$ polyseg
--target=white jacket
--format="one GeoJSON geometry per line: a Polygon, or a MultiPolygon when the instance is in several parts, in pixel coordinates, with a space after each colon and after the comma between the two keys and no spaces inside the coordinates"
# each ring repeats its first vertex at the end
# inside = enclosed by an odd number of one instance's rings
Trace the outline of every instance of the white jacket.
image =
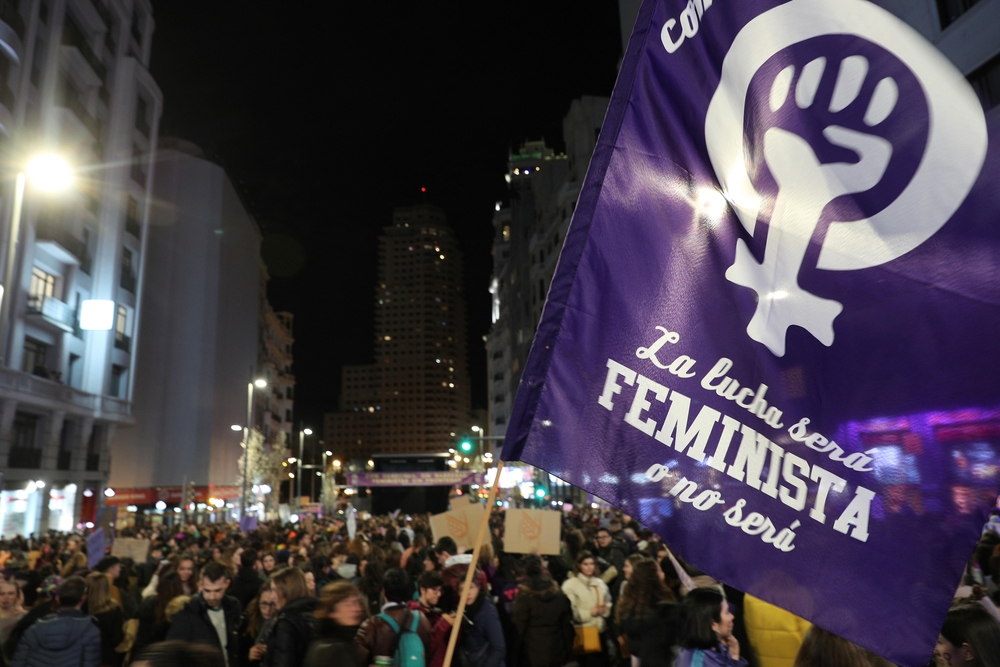
{"type": "Polygon", "coordinates": [[[562,584],[562,590],[571,602],[575,626],[593,626],[598,628],[601,633],[605,630],[605,619],[611,617],[612,602],[607,585],[600,579],[596,577],[588,577],[578,573],[573,577],[569,578],[562,584]],[[591,615],[591,609],[597,605],[599,601],[606,605],[604,615],[595,617],[591,615]]]}

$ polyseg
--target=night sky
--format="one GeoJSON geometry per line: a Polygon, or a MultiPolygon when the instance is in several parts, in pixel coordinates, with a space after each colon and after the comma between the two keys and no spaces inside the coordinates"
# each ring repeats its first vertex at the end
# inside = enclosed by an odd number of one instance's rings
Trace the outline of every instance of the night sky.
{"type": "Polygon", "coordinates": [[[269,298],[275,308],[295,314],[296,419],[319,427],[323,413],[337,408],[341,364],[372,363],[377,238],[395,206],[425,201],[444,208],[463,248],[474,409],[486,407],[486,364],[482,338],[490,328],[491,221],[496,200],[506,200],[505,169],[508,152],[525,140],[542,138],[562,151],[561,123],[572,99],[585,94],[611,95],[621,51],[617,2],[517,1],[480,5],[461,3],[290,2],[155,0],[151,70],[165,97],[160,137],[179,136],[202,146],[208,156],[224,165],[263,231],[262,253],[270,273],[269,298]]]}

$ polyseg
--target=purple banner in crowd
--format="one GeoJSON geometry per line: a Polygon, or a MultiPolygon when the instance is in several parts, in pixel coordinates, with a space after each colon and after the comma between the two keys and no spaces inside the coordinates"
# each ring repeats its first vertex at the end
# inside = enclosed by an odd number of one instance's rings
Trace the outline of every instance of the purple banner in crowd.
{"type": "Polygon", "coordinates": [[[662,535],[670,546],[705,573],[769,601],[903,665],[926,665],[961,574],[997,496],[1000,473],[1000,270],[999,189],[995,123],[988,124],[975,93],[946,59],[910,27],[874,4],[860,0],[646,0],[639,15],[515,401],[502,459],[533,464],[616,505],[662,535]]]}
{"type": "Polygon", "coordinates": [[[347,473],[346,480],[348,485],[367,487],[441,486],[450,486],[472,484],[483,484],[483,473],[470,471],[424,471],[422,472],[371,472],[347,473]]]}
{"type": "Polygon", "coordinates": [[[86,542],[88,561],[88,568],[93,569],[105,557],[106,545],[105,528],[97,528],[91,535],[86,538],[86,542]]]}

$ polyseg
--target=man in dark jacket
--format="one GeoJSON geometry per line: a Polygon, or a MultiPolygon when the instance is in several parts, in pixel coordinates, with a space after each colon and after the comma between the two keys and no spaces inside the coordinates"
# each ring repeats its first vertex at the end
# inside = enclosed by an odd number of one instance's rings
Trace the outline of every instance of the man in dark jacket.
{"type": "Polygon", "coordinates": [[[602,578],[608,586],[613,597],[616,601],[620,589],[620,584],[624,577],[624,565],[626,557],[625,548],[620,542],[614,541],[608,528],[599,528],[596,537],[596,555],[616,568],[616,576],[610,580],[602,578]]]}
{"type": "Polygon", "coordinates": [[[228,569],[221,562],[211,562],[202,570],[199,582],[200,590],[174,618],[167,636],[167,640],[180,640],[214,646],[221,649],[226,661],[227,667],[237,667],[239,663],[239,639],[238,634],[242,611],[239,601],[235,598],[226,594],[230,581],[228,569]]]}
{"type": "Polygon", "coordinates": [[[258,558],[257,552],[252,549],[245,549],[240,556],[241,565],[238,570],[236,576],[231,583],[228,594],[239,600],[243,609],[248,609],[250,603],[257,595],[263,583],[258,573],[254,568],[258,558]]]}
{"type": "Polygon", "coordinates": [[[523,562],[527,579],[520,587],[513,606],[512,620],[516,631],[511,663],[531,667],[561,667],[573,659],[572,651],[575,634],[571,604],[568,598],[548,574],[544,572],[540,559],[533,555],[524,557],[523,562]]]}
{"type": "MultiPolygon", "coordinates": [[[[426,617],[418,611],[408,609],[406,603],[412,598],[413,584],[405,571],[399,568],[391,568],[384,575],[383,593],[387,602],[380,611],[391,617],[401,629],[412,627],[413,614],[420,616],[417,628],[417,633],[424,645],[425,663],[430,664],[430,645],[432,628],[426,617]]],[[[396,643],[397,633],[385,620],[373,615],[362,624],[355,638],[359,662],[363,665],[369,665],[376,656],[392,656],[396,643]]],[[[377,614],[377,610],[372,610],[373,614],[377,614]]]]}
{"type": "Polygon", "coordinates": [[[20,642],[10,667],[99,667],[101,658],[101,633],[91,617],[81,610],[86,598],[86,583],[80,576],[66,578],[56,591],[59,611],[44,617],[28,628],[20,642]]]}

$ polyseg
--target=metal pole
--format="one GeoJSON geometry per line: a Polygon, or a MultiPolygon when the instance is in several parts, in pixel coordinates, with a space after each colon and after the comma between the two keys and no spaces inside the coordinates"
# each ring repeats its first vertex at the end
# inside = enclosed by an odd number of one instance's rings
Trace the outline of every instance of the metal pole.
{"type": "Polygon", "coordinates": [[[9,365],[8,347],[11,339],[10,332],[11,310],[13,299],[16,293],[14,286],[14,277],[19,246],[20,226],[25,188],[25,176],[24,172],[19,172],[16,177],[15,195],[13,204],[3,284],[3,292],[0,298],[0,336],[2,336],[2,345],[0,349],[3,365],[9,365]]]}
{"type": "Polygon", "coordinates": [[[322,453],[322,463],[321,486],[321,507],[325,516],[327,508],[326,478],[327,472],[327,455],[325,449],[322,453]]]}
{"type": "Polygon", "coordinates": [[[301,502],[301,490],[302,492],[301,480],[302,462],[304,438],[304,432],[302,428],[302,424],[300,421],[299,440],[299,451],[297,461],[297,465],[296,486],[297,490],[296,499],[296,507],[300,512],[302,507],[301,502]]]}
{"type": "Polygon", "coordinates": [[[249,439],[252,417],[253,381],[248,383],[248,392],[246,426],[244,430],[244,440],[243,444],[244,452],[244,466],[242,482],[241,501],[241,511],[240,516],[242,520],[246,515],[248,471],[250,463],[249,450],[249,439]]]}

